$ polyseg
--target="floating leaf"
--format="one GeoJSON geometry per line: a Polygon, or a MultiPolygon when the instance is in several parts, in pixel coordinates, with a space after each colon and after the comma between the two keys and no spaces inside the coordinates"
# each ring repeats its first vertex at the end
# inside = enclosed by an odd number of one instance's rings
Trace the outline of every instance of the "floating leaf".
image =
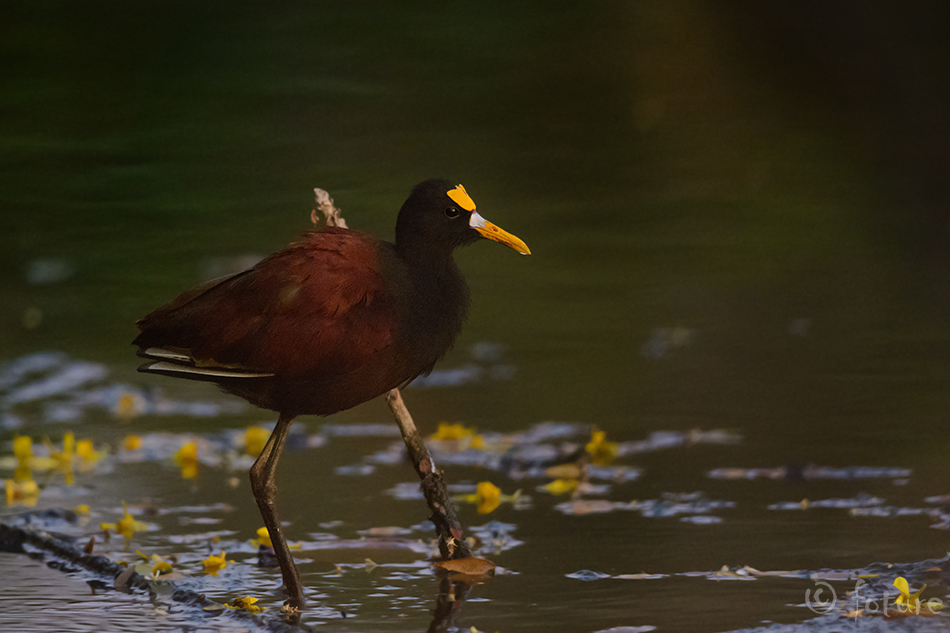
{"type": "Polygon", "coordinates": [[[583,470],[581,466],[575,463],[566,463],[550,467],[545,470],[545,476],[555,479],[578,479],[583,475],[583,470]]]}
{"type": "Polygon", "coordinates": [[[433,566],[443,569],[452,573],[473,576],[483,576],[493,574],[495,567],[494,563],[485,559],[470,557],[469,558],[441,561],[433,564],[433,566]]]}
{"type": "Polygon", "coordinates": [[[541,489],[552,494],[557,495],[572,493],[578,488],[579,482],[575,479],[557,479],[541,487],[541,489]]]}
{"type": "Polygon", "coordinates": [[[573,515],[584,515],[611,512],[622,507],[616,503],[606,500],[577,500],[558,504],[555,508],[566,514],[573,515]]]}

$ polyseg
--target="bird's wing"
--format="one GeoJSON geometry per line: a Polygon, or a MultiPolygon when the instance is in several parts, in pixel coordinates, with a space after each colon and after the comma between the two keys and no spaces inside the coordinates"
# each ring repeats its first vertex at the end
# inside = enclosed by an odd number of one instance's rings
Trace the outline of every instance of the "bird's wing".
{"type": "Polygon", "coordinates": [[[137,322],[141,333],[134,343],[140,346],[141,354],[165,363],[188,365],[209,372],[205,379],[215,380],[215,374],[259,376],[267,375],[298,376],[342,375],[356,369],[395,341],[396,306],[379,271],[377,241],[357,232],[330,228],[309,233],[288,248],[274,254],[248,270],[188,292],[137,322]]]}

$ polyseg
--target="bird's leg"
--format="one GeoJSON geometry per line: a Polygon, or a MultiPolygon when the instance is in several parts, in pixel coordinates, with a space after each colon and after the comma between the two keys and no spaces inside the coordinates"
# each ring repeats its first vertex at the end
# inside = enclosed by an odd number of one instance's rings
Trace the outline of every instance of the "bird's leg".
{"type": "Polygon", "coordinates": [[[276,493],[275,470],[285,441],[293,421],[294,417],[281,414],[273,431],[262,451],[250,470],[250,479],[253,492],[281,569],[283,579],[289,598],[288,606],[294,609],[302,608],[304,603],[303,593],[299,575],[281,529],[275,502],[276,493]]]}

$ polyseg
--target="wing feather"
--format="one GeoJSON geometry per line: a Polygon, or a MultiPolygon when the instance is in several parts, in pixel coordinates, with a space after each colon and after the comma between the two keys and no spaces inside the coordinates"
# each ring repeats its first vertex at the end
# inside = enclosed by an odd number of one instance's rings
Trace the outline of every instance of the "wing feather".
{"type": "MultiPolygon", "coordinates": [[[[382,350],[395,344],[396,304],[379,271],[377,242],[369,236],[350,230],[330,228],[308,233],[288,248],[266,258],[251,269],[188,292],[137,322],[142,334],[133,342],[141,347],[140,354],[168,363],[198,368],[282,376],[340,376],[358,369],[382,350]]],[[[168,365],[153,365],[157,372],[170,373],[168,365]]]]}

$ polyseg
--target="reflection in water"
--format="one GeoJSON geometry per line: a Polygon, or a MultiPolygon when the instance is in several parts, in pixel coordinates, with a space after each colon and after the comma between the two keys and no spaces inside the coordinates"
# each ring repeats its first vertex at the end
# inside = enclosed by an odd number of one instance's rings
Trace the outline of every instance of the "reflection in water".
{"type": "Polygon", "coordinates": [[[455,629],[457,620],[465,603],[466,598],[472,589],[472,584],[463,580],[453,580],[449,574],[440,575],[438,592],[432,620],[427,630],[431,633],[442,633],[455,629]]]}

